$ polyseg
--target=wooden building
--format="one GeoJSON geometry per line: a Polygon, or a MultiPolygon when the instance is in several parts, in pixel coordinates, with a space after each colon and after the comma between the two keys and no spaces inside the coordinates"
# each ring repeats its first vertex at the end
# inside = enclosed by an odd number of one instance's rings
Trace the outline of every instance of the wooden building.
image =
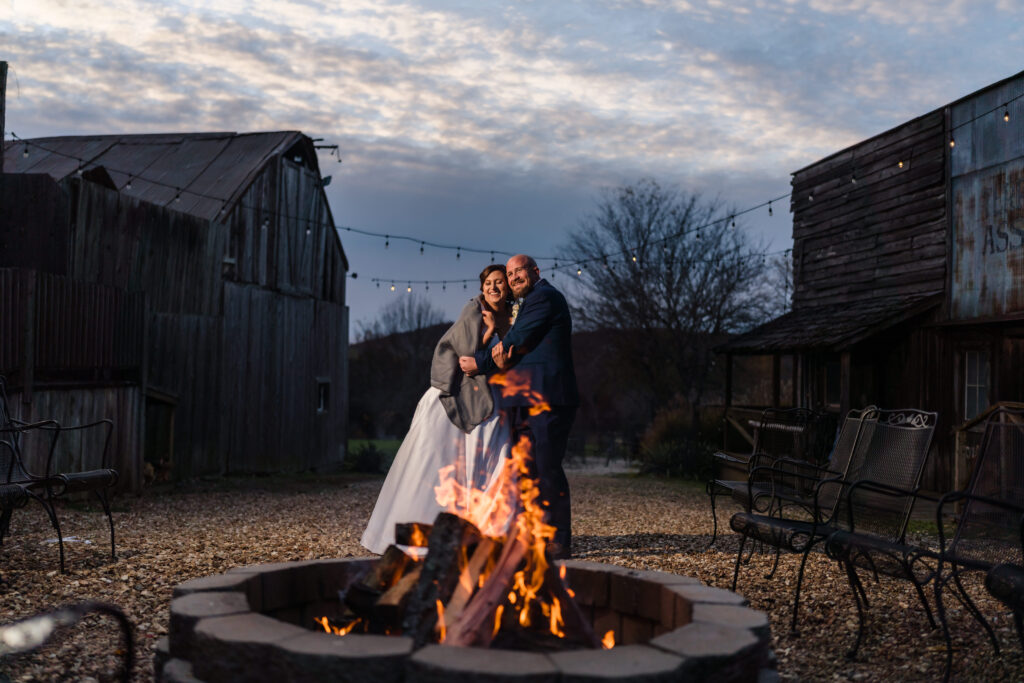
{"type": "MultiPolygon", "coordinates": [[[[212,474],[329,468],[342,462],[346,442],[348,323],[344,289],[348,265],[323,188],[313,141],[297,131],[247,134],[230,133],[54,137],[5,142],[0,186],[0,373],[8,377],[13,403],[25,419],[52,417],[71,423],[112,416],[116,421],[115,462],[128,489],[140,488],[145,461],[176,479],[212,474]]],[[[96,466],[82,453],[62,454],[64,468],[96,466]]]]}
{"type": "Polygon", "coordinates": [[[720,347],[727,356],[730,381],[728,412],[733,425],[741,428],[751,409],[768,405],[822,407],[840,413],[870,404],[891,407],[916,407],[938,411],[940,420],[924,485],[932,490],[948,490],[965,471],[954,450],[954,430],[994,402],[1024,400],[1024,72],[1016,75],[825,158],[792,174],[794,295],[790,312],[720,347]]]}

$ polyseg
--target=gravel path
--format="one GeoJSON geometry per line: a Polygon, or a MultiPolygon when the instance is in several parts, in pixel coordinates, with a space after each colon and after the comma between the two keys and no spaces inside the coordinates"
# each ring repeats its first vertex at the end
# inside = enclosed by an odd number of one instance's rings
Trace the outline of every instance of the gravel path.
{"type": "MultiPolygon", "coordinates": [[[[155,640],[167,632],[170,589],[186,579],[262,562],[366,555],[357,542],[382,482],[381,478],[321,475],[193,483],[190,491],[166,489],[120,499],[115,517],[120,559],[109,563],[105,518],[95,510],[64,508],[59,512],[65,535],[83,540],[67,544],[69,574],[59,575],[52,530],[38,505],[16,512],[11,536],[0,550],[0,624],[65,603],[85,599],[104,600],[121,606],[135,623],[141,657],[136,668],[137,680],[152,680],[151,654],[155,640]]],[[[741,571],[739,589],[755,608],[769,612],[783,680],[931,681],[941,677],[944,655],[941,634],[930,630],[909,583],[865,581],[871,605],[869,630],[856,662],[843,657],[855,634],[856,616],[845,579],[822,555],[809,561],[800,638],[787,635],[798,557],[785,556],[775,580],[763,579],[772,557],[757,554],[741,571]]],[[[574,503],[575,557],[694,576],[711,585],[729,588],[737,538],[728,531],[709,552],[710,513],[703,487],[695,483],[650,479],[589,469],[570,472],[574,503]]],[[[93,618],[57,638],[39,652],[0,661],[0,681],[107,680],[116,668],[117,637],[110,619],[93,618]]],[[[996,628],[1004,653],[996,658],[984,634],[962,608],[950,610],[956,641],[955,680],[1024,681],[1024,663],[1010,616],[976,584],[968,587],[996,628]]],[[[728,508],[719,517],[727,524],[728,508]]]]}

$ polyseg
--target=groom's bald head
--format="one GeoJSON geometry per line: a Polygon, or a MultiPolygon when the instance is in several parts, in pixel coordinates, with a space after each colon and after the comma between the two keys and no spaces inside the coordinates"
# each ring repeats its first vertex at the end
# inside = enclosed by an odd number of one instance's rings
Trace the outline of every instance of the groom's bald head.
{"type": "Polygon", "coordinates": [[[523,254],[517,254],[508,260],[506,268],[507,279],[515,297],[521,298],[530,292],[533,285],[540,279],[539,268],[533,258],[523,254]]]}

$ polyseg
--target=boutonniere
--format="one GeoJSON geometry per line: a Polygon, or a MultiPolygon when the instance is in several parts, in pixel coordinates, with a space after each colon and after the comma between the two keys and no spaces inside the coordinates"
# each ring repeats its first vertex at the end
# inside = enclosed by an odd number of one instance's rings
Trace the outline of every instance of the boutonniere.
{"type": "Polygon", "coordinates": [[[513,304],[511,312],[511,324],[514,324],[519,313],[521,301],[517,299],[513,304]]]}

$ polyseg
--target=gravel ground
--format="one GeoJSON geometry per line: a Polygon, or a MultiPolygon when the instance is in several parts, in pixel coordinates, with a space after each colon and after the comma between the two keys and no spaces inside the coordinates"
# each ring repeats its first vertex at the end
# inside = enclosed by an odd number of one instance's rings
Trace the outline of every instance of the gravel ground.
{"type": "MultiPolygon", "coordinates": [[[[81,507],[63,507],[59,512],[64,533],[82,540],[67,544],[68,575],[59,575],[52,530],[38,505],[16,512],[11,536],[0,550],[0,624],[69,602],[92,598],[120,605],[134,622],[140,654],[135,672],[137,680],[152,680],[151,652],[156,639],[167,632],[171,587],[189,578],[222,572],[232,567],[265,562],[366,555],[358,541],[383,479],[340,475],[202,481],[185,488],[168,488],[118,500],[115,515],[119,559],[110,563],[103,513],[81,507]]],[[[799,557],[786,556],[774,581],[763,579],[772,557],[757,554],[741,571],[739,589],[756,609],[768,611],[783,680],[933,681],[941,677],[945,653],[940,633],[930,630],[909,583],[865,581],[872,607],[867,637],[855,662],[843,656],[855,636],[856,615],[845,579],[823,555],[809,561],[799,639],[788,634],[791,595],[799,557]]],[[[701,484],[644,478],[587,468],[570,472],[574,503],[575,557],[695,576],[710,585],[729,588],[737,541],[728,531],[709,552],[710,512],[701,484]]],[[[118,643],[113,621],[97,616],[62,634],[38,652],[0,661],[0,680],[110,680],[117,666],[118,643]]],[[[1024,681],[1024,663],[1010,616],[976,584],[967,586],[997,630],[1004,654],[995,657],[984,633],[963,609],[950,609],[957,650],[954,666],[955,680],[1024,681]]],[[[727,522],[728,508],[719,517],[727,522]]]]}

